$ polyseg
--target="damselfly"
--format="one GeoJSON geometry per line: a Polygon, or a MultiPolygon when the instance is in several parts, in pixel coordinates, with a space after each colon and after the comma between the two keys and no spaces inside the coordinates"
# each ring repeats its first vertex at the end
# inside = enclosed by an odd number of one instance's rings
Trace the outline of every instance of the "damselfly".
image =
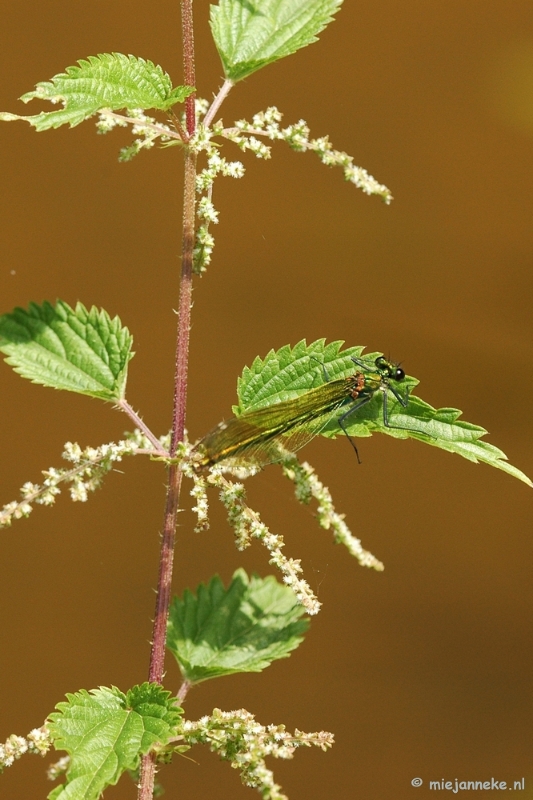
{"type": "Polygon", "coordinates": [[[196,462],[199,468],[211,466],[227,459],[231,459],[262,466],[280,459],[280,447],[287,451],[294,452],[304,446],[326,426],[338,409],[350,405],[337,419],[338,424],[351,443],[359,460],[357,448],[347,429],[348,418],[369,402],[379,390],[383,396],[382,413],[383,423],[387,428],[401,430],[416,430],[390,424],[389,420],[388,397],[389,391],[404,409],[408,406],[409,389],[402,395],[394,385],[402,382],[406,376],[403,369],[381,356],[374,361],[375,372],[362,360],[352,357],[352,361],[364,371],[355,371],[351,376],[327,380],[321,385],[305,392],[298,397],[265,406],[244,411],[241,415],[221,423],[196,443],[194,450],[198,455],[196,462]]]}

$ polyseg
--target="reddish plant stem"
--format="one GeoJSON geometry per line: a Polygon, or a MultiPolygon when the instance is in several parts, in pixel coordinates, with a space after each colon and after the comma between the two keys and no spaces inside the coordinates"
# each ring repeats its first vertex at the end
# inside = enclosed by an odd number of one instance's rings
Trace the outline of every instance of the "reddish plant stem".
{"type": "Polygon", "coordinates": [[[152,800],[154,791],[156,767],[155,760],[150,754],[142,757],[140,775],[140,781],[138,785],[138,800],[152,800]]]}
{"type": "MultiPolygon", "coordinates": [[[[175,455],[177,445],[184,439],[187,390],[188,364],[192,297],[192,270],[195,224],[195,194],[196,154],[185,149],[182,257],[177,335],[174,399],[170,454],[175,455]]],[[[151,650],[149,677],[150,682],[161,683],[163,679],[166,631],[171,592],[175,535],[182,475],[177,465],[170,465],[169,470],[165,512],[160,554],[159,573],[151,650]]],[[[195,86],[192,0],[181,0],[184,77],[184,85],[195,86]]],[[[152,800],[155,774],[155,759],[150,753],[142,758],[138,800],[152,800]]],[[[194,94],[186,99],[186,122],[188,135],[193,136],[195,128],[195,111],[194,94]]]]}
{"type": "MultiPolygon", "coordinates": [[[[173,419],[170,452],[171,456],[175,455],[177,444],[184,439],[187,388],[189,340],[192,293],[192,251],[194,243],[195,177],[196,155],[186,151],[185,160],[185,174],[183,228],[182,261],[176,353],[176,362],[173,419]]],[[[177,519],[181,481],[181,472],[176,464],[169,466],[167,493],[160,558],[158,587],[157,592],[149,675],[149,681],[161,683],[163,677],[167,618],[170,602],[175,532],[177,519]]]]}
{"type": "Polygon", "coordinates": [[[196,154],[186,150],[185,157],[185,170],[183,224],[182,261],[176,355],[175,387],[172,432],[170,447],[171,456],[175,455],[177,445],[184,439],[187,388],[191,309],[192,303],[192,273],[193,253],[195,234],[195,196],[196,154]]]}
{"type": "MultiPolygon", "coordinates": [[[[194,40],[193,19],[193,0],[181,0],[182,28],[183,54],[184,84],[188,86],[195,86],[196,81],[195,70],[194,40]]],[[[186,125],[189,136],[193,134],[196,126],[195,117],[195,93],[186,99],[186,125]]]]}

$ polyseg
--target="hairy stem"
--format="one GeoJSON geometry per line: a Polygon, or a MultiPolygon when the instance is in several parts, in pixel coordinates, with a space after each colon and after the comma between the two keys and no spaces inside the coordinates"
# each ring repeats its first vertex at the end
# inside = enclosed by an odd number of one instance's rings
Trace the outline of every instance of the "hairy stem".
{"type": "MultiPolygon", "coordinates": [[[[182,256],[177,333],[174,399],[170,453],[174,456],[177,446],[184,438],[192,292],[192,271],[195,218],[195,187],[196,155],[186,148],[185,152],[182,256]]],[[[171,590],[175,534],[182,474],[176,465],[170,465],[169,470],[165,511],[160,553],[159,573],[150,661],[149,678],[151,682],[161,683],[163,678],[167,620],[171,596],[171,590]]],[[[193,18],[192,5],[193,0],[181,0],[184,77],[184,85],[195,86],[193,18]]],[[[142,760],[138,799],[152,800],[155,775],[155,762],[153,756],[147,754],[142,760]]],[[[186,115],[187,133],[191,136],[195,129],[195,109],[194,94],[186,99],[186,115]]]]}
{"type": "MultiPolygon", "coordinates": [[[[195,69],[194,40],[193,17],[193,0],[181,0],[182,28],[183,55],[184,85],[194,87],[196,82],[195,69]]],[[[194,132],[196,123],[195,120],[195,94],[191,94],[186,100],[186,121],[187,133],[191,136],[194,132]]]]}
{"type": "Polygon", "coordinates": [[[177,698],[180,704],[184,701],[186,696],[192,685],[189,681],[185,680],[182,684],[177,694],[177,698]]]}
{"type": "Polygon", "coordinates": [[[188,150],[185,154],[185,160],[182,259],[176,355],[175,388],[172,430],[170,449],[171,456],[175,455],[177,445],[184,439],[186,405],[191,308],[192,304],[192,275],[193,253],[195,234],[195,194],[196,154],[188,150]]]}
{"type": "Polygon", "coordinates": [[[157,438],[129,404],[124,399],[117,402],[117,407],[126,413],[131,418],[134,423],[154,446],[155,450],[162,455],[166,455],[166,451],[157,438]]]}
{"type": "Polygon", "coordinates": [[[211,125],[215,116],[223,102],[226,98],[234,84],[230,80],[226,79],[212,103],[203,121],[203,125],[207,128],[211,125]]]}

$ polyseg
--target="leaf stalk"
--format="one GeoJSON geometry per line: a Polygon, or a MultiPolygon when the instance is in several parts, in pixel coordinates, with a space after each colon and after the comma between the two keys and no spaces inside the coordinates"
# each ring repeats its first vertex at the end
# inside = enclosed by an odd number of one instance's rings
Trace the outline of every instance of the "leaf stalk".
{"type": "Polygon", "coordinates": [[[161,444],[161,443],[154,434],[124,398],[116,403],[118,409],[120,409],[125,412],[139,429],[153,445],[156,453],[163,455],[167,455],[165,448],[161,444]]]}
{"type": "Polygon", "coordinates": [[[218,110],[229,93],[234,84],[228,79],[226,79],[223,84],[208,110],[203,122],[204,128],[209,128],[218,110]]]}

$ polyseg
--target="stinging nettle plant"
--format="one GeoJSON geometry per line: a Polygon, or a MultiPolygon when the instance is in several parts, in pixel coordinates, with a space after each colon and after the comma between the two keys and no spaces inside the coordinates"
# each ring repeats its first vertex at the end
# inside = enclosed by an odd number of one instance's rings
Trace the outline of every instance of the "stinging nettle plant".
{"type": "Polygon", "coordinates": [[[212,189],[217,176],[243,177],[244,165],[223,155],[234,145],[261,158],[271,158],[271,143],[281,140],[298,152],[313,151],[325,165],[341,167],[346,181],[390,204],[391,192],[331,144],[326,136],[314,139],[303,119],[283,127],[281,112],[274,106],[226,127],[218,113],[232,86],[260,69],[312,43],[337,12],[343,0],[222,0],[211,8],[211,29],[226,78],[211,104],[195,95],[192,0],[182,0],[184,83],[174,88],[165,70],[144,59],[117,53],[89,56],[20,98],[50,101],[56,108],[33,115],[0,114],[2,121],[25,120],[38,131],[80,123],[96,115],[98,132],[106,133],[118,126],[131,129],[134,141],[119,154],[123,162],[156,145],[181,148],[184,161],[184,202],[174,401],[171,431],[160,436],[151,431],[126,400],[127,371],[132,354],[132,336],[116,316],[113,320],[105,310],[64,303],[33,303],[0,316],[0,349],[16,372],[35,383],[104,400],[128,415],[134,428],[122,441],[86,448],[67,441],[62,456],[66,465],[45,470],[43,483],[25,483],[19,499],[6,504],[0,512],[1,527],[28,516],[35,504],[52,505],[64,486],[74,501],[85,501],[116,463],[128,456],[146,456],[167,464],[167,489],[148,681],[124,691],[109,686],[67,695],[41,726],[24,737],[13,734],[0,748],[0,771],[26,753],[47,754],[52,748],[63,755],[48,769],[49,778],[63,780],[48,795],[55,800],[93,800],[127,773],[138,783],[138,797],[147,800],[154,795],[156,769],[197,744],[207,745],[240,771],[242,782],[273,800],[284,797],[265,761],[266,757],[291,758],[298,746],[331,748],[334,736],[327,732],[288,732],[282,724],[261,725],[248,710],[215,711],[197,722],[186,718],[182,707],[191,686],[229,674],[260,671],[297,648],[320,604],[303,576],[299,560],[285,555],[282,535],[270,531],[246,499],[243,482],[268,463],[278,463],[301,504],[315,501],[317,519],[362,565],[381,571],[383,566],[352,533],[311,466],[294,455],[314,436],[347,436],[358,456],[355,439],[379,432],[400,439],[412,438],[503,470],[531,486],[531,481],[496,447],[484,441],[485,429],[461,420],[458,409],[432,407],[412,393],[418,383],[380,353],[363,354],[363,348],[319,340],[273,350],[244,369],[237,386],[238,402],[231,417],[191,445],[187,440],[185,426],[192,282],[210,265],[214,244],[212,226],[218,222],[212,189]],[[281,578],[250,576],[238,568],[228,588],[216,577],[175,599],[170,596],[175,532],[182,478],[191,482],[199,531],[209,526],[208,494],[214,488],[226,510],[240,551],[257,539],[264,544],[281,578]],[[183,680],[179,689],[163,686],[165,647],[176,658],[183,680]]]}

